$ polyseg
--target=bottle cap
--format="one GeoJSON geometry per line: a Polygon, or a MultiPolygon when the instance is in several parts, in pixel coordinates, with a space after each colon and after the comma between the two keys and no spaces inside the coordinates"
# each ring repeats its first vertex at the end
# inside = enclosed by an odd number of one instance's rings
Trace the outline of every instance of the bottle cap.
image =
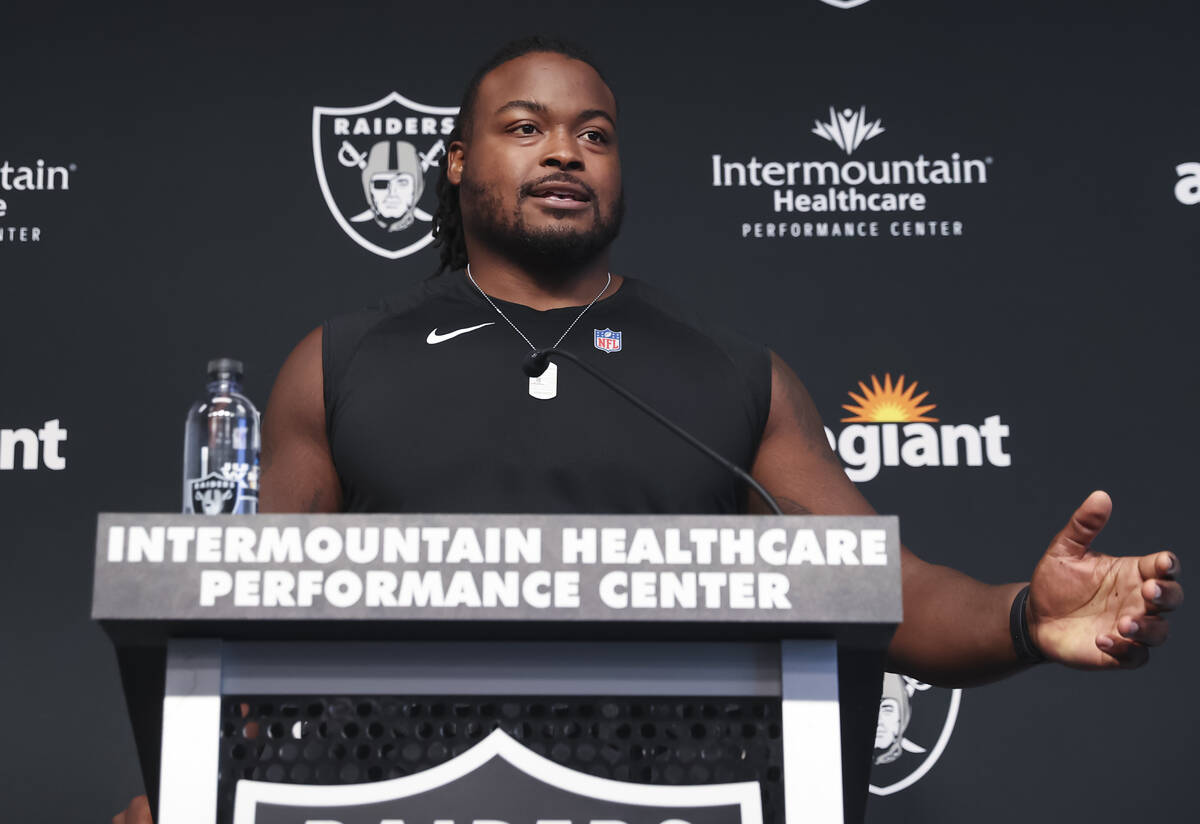
{"type": "Polygon", "coordinates": [[[244,366],[241,361],[228,358],[220,358],[208,361],[207,370],[210,379],[217,380],[229,380],[240,381],[244,374],[244,366]]]}

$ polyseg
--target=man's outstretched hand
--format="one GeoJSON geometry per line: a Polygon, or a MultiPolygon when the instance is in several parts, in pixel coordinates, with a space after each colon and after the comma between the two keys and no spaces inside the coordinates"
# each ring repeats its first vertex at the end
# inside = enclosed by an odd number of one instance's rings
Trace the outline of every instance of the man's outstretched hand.
{"type": "Polygon", "coordinates": [[[1149,659],[1149,647],[1164,643],[1169,632],[1166,613],[1183,603],[1183,590],[1177,579],[1181,571],[1180,561],[1172,552],[1162,551],[1143,556],[1115,557],[1096,553],[1090,546],[1110,517],[1113,503],[1105,491],[1093,492],[1075,512],[1066,526],[1057,534],[1034,571],[1027,606],[1030,631],[1037,646],[1049,659],[1080,669],[1138,668],[1149,659]]]}
{"type": "Polygon", "coordinates": [[[141,795],[133,799],[127,809],[113,817],[112,824],[153,824],[150,807],[147,796],[141,795]]]}

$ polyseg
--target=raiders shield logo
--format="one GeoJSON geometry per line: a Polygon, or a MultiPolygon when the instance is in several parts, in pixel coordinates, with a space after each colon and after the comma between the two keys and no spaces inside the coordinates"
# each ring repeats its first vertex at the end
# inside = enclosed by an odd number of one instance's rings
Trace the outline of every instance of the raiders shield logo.
{"type": "Polygon", "coordinates": [[[314,160],[318,181],[327,204],[336,221],[357,244],[385,258],[398,259],[422,249],[432,241],[431,226],[436,175],[456,121],[458,107],[433,107],[413,102],[394,91],[380,100],[363,106],[343,108],[314,106],[312,128],[314,160]]]}
{"type": "Polygon", "coordinates": [[[559,822],[617,821],[637,824],[762,824],[760,786],[755,782],[692,786],[656,786],[605,779],[570,770],[525,748],[498,729],[466,752],[436,767],[409,776],[368,784],[309,786],[241,780],[237,783],[233,824],[376,824],[403,821],[407,824],[433,824],[438,821],[459,824],[482,821],[529,822],[552,820],[559,822]]]}
{"type": "Polygon", "coordinates": [[[231,514],[236,509],[239,483],[216,472],[211,472],[205,476],[189,481],[191,497],[192,513],[210,515],[231,514]]]}
{"type": "Polygon", "coordinates": [[[869,791],[876,795],[890,795],[911,786],[929,772],[946,748],[954,727],[961,701],[962,690],[937,688],[907,676],[885,673],[880,701],[869,791]]]}

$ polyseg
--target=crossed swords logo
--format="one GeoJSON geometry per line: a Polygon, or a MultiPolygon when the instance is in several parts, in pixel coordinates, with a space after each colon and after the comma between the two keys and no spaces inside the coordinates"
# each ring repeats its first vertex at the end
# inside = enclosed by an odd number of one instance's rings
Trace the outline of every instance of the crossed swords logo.
{"type": "MultiPolygon", "coordinates": [[[[346,168],[357,168],[361,170],[366,168],[368,153],[359,151],[347,140],[343,140],[336,159],[346,168]]],[[[438,165],[438,160],[446,151],[444,141],[440,139],[425,153],[417,152],[421,165],[422,172],[426,172],[429,168],[438,165]]],[[[369,209],[349,218],[351,222],[356,223],[365,222],[374,218],[374,212],[369,209]]],[[[414,207],[413,214],[416,218],[424,222],[431,222],[434,216],[419,207],[414,207]]]]}

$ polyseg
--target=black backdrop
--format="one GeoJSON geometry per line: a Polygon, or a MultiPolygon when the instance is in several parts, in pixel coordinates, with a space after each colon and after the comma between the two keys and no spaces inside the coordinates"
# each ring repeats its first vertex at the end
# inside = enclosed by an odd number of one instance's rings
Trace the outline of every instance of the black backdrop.
{"type": "MultiPolygon", "coordinates": [[[[1198,386],[1194,326],[1199,206],[1180,165],[1200,162],[1196,6],[1164,3],[874,0],[846,10],[823,0],[764,4],[292,4],[274,8],[55,6],[0,10],[0,161],[9,163],[0,246],[0,429],[37,429],[56,418],[67,431],[64,469],[0,468],[0,537],[7,819],[58,821],[103,820],[141,788],[111,650],[87,619],[95,512],[176,510],[184,412],[203,387],[205,360],[228,353],[248,362],[247,392],[262,406],[289,347],[322,319],[414,282],[435,267],[430,249],[393,261],[358,246],[334,220],[318,186],[312,147],[312,107],[365,105],[395,91],[428,106],[454,106],[473,67],[505,38],[542,29],[579,39],[595,51],[620,99],[628,216],[613,269],[645,278],[779,351],[802,376],[835,434],[858,382],[902,373],[928,391],[938,424],[972,424],[1000,415],[1011,466],[884,467],[863,489],[880,511],[900,513],[906,542],[919,554],[993,582],[1026,578],[1048,539],[1091,488],[1108,488],[1117,506],[1101,548],[1120,553],[1191,549],[1198,386]],[[773,186],[713,187],[713,154],[732,162],[947,160],[953,154],[985,161],[986,183],[858,186],[862,192],[923,192],[926,209],[896,213],[775,213],[773,186]],[[883,130],[848,153],[812,132],[835,109],[879,120],[883,130]],[[878,222],[880,237],[805,237],[803,224],[849,220],[878,222]],[[68,189],[28,190],[15,181],[38,161],[67,169],[68,189]],[[893,221],[959,221],[961,236],[892,237],[893,221]],[[753,223],[798,222],[801,237],[755,237],[753,223]]],[[[955,728],[935,765],[909,788],[871,801],[870,821],[1128,820],[1148,815],[1191,821],[1198,811],[1189,782],[1200,713],[1190,696],[1197,674],[1189,615],[1178,616],[1172,643],[1141,672],[1094,676],[1048,666],[1007,682],[964,692],[955,728]]],[[[950,697],[938,689],[914,693],[911,738],[931,750],[950,697]]],[[[906,752],[877,783],[899,781],[926,757],[906,752]]],[[[798,182],[794,195],[827,189],[798,182]]]]}

